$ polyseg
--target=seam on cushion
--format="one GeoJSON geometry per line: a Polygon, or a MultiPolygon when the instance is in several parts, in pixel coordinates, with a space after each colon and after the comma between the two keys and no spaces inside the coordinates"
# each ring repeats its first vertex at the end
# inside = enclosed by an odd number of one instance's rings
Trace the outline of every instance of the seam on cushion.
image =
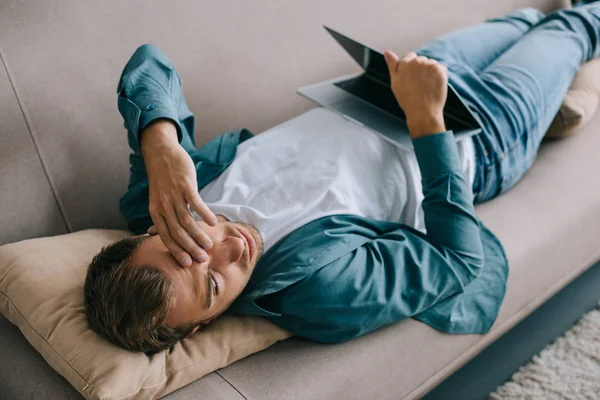
{"type": "Polygon", "coordinates": [[[217,371],[214,372],[218,375],[230,385],[232,389],[233,388],[243,399],[247,400],[247,398],[228,380],[222,375],[217,371]]]}
{"type": "MultiPolygon", "coordinates": [[[[401,399],[408,398],[412,398],[413,394],[428,384],[428,381],[432,380],[437,375],[443,373],[445,369],[450,368],[450,371],[446,377],[459,370],[462,366],[474,358],[481,352],[498,340],[511,329],[549,300],[552,295],[557,294],[559,291],[585,272],[600,262],[600,254],[590,257],[590,260],[582,264],[588,265],[579,271],[575,271],[564,278],[538,296],[532,301],[528,302],[528,307],[524,307],[511,316],[501,325],[497,327],[494,332],[490,332],[482,335],[482,339],[469,348],[465,353],[460,354],[434,373],[417,387],[406,394],[401,399]],[[490,342],[483,345],[483,347],[473,350],[473,348],[479,345],[488,336],[496,331],[502,332],[490,342]],[[462,362],[464,359],[464,363],[457,368],[453,369],[452,364],[462,362]],[[471,356],[474,351],[475,353],[471,356]]],[[[443,382],[445,378],[442,378],[439,383],[443,382]]],[[[436,385],[428,390],[432,390],[436,385]]]]}
{"type": "MultiPolygon", "coordinates": [[[[135,392],[130,393],[119,398],[116,400],[121,400],[133,395],[137,394],[140,390],[145,389],[151,388],[165,383],[168,379],[168,378],[177,374],[190,368],[198,365],[210,360],[220,355],[222,353],[218,353],[208,358],[206,358],[198,362],[190,364],[171,373],[166,375],[166,379],[156,383],[145,386],[140,386],[139,390],[135,392]]],[[[231,350],[257,342],[264,342],[264,339],[257,339],[229,348],[231,350]]],[[[263,350],[271,346],[277,342],[288,338],[280,339],[275,341],[271,344],[265,348],[263,350]]],[[[207,374],[194,380],[195,381],[209,374],[207,374]]],[[[215,373],[218,370],[210,371],[215,373]]],[[[225,366],[220,368],[227,367],[225,366]]]]}
{"type": "MultiPolygon", "coordinates": [[[[0,291],[0,295],[4,296],[35,334],[39,336],[44,342],[48,344],[49,348],[62,360],[63,360],[66,365],[74,372],[89,386],[89,381],[82,376],[78,371],[73,368],[67,360],[63,358],[61,354],[57,352],[51,344],[30,324],[28,319],[24,316],[15,304],[10,297],[7,296],[4,292],[0,291]]],[[[43,356],[40,351],[36,350],[39,354],[43,356]]],[[[30,344],[35,350],[35,348],[31,342],[30,344]]],[[[65,379],[67,378],[63,376],[65,379]]]]}
{"type": "Polygon", "coordinates": [[[70,223],[66,217],[66,213],[64,207],[56,189],[55,185],[50,175],[49,170],[40,149],[40,145],[34,132],[27,112],[21,99],[11,72],[5,57],[1,45],[0,48],[0,61],[4,66],[10,84],[20,109],[40,162],[44,173],[48,182],[51,192],[55,200],[58,209],[61,216],[67,232],[72,232],[73,230],[70,223]]]}

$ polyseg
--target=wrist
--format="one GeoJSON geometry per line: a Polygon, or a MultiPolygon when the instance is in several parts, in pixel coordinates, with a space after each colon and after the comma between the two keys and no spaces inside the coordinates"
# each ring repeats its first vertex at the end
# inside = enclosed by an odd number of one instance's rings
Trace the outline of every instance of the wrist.
{"type": "Polygon", "coordinates": [[[429,115],[424,115],[416,117],[411,118],[407,116],[407,123],[410,135],[414,139],[421,137],[435,134],[446,131],[446,128],[443,116],[443,114],[439,114],[429,115]]]}
{"type": "Polygon", "coordinates": [[[179,145],[177,129],[171,120],[164,119],[157,119],[144,128],[140,133],[140,144],[142,152],[142,155],[155,149],[164,149],[179,145]]]}

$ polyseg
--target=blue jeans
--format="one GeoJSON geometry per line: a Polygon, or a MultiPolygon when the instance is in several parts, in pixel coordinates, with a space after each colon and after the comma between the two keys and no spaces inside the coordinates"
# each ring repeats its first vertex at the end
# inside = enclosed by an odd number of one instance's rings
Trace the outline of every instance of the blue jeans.
{"type": "Polygon", "coordinates": [[[476,164],[475,181],[473,185],[474,203],[483,202],[503,193],[516,184],[533,164],[540,144],[581,64],[598,55],[600,48],[600,4],[593,3],[568,10],[560,10],[545,16],[538,10],[529,8],[516,11],[506,16],[489,20],[484,23],[448,34],[432,41],[414,52],[435,59],[448,66],[450,83],[463,98],[483,128],[483,132],[474,137],[476,164]]]}

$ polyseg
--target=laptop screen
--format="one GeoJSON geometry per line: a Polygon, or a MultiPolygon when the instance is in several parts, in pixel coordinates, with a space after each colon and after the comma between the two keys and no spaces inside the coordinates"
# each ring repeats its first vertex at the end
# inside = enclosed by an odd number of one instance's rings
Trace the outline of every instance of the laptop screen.
{"type": "Polygon", "coordinates": [[[336,40],[368,74],[386,85],[391,85],[388,68],[383,54],[359,43],[325,26],[325,28],[336,40]]]}
{"type": "MultiPolygon", "coordinates": [[[[363,87],[361,89],[363,93],[359,94],[354,90],[349,90],[349,86],[341,82],[335,84],[369,102],[405,120],[404,114],[397,104],[391,92],[391,84],[388,67],[383,54],[349,38],[325,26],[325,28],[334,38],[351,56],[365,71],[366,75],[383,86],[390,92],[386,95],[379,93],[381,90],[374,90],[363,87]],[[389,104],[386,106],[382,106],[383,100],[393,104],[389,104]]],[[[448,93],[444,110],[444,114],[449,129],[477,129],[481,127],[467,106],[450,83],[448,85],[448,93]]]]}

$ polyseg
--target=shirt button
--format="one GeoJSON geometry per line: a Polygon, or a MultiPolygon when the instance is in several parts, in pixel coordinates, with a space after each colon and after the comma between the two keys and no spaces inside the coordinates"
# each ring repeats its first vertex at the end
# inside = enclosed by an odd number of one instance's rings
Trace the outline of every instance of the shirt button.
{"type": "Polygon", "coordinates": [[[504,153],[500,153],[500,159],[504,159],[505,157],[504,153]]]}
{"type": "Polygon", "coordinates": [[[153,104],[149,104],[144,108],[148,111],[150,111],[154,109],[155,107],[155,105],[153,104]]]}
{"type": "Polygon", "coordinates": [[[132,112],[132,118],[134,118],[134,120],[137,116],[137,114],[134,110],[134,112],[132,112]]]}

